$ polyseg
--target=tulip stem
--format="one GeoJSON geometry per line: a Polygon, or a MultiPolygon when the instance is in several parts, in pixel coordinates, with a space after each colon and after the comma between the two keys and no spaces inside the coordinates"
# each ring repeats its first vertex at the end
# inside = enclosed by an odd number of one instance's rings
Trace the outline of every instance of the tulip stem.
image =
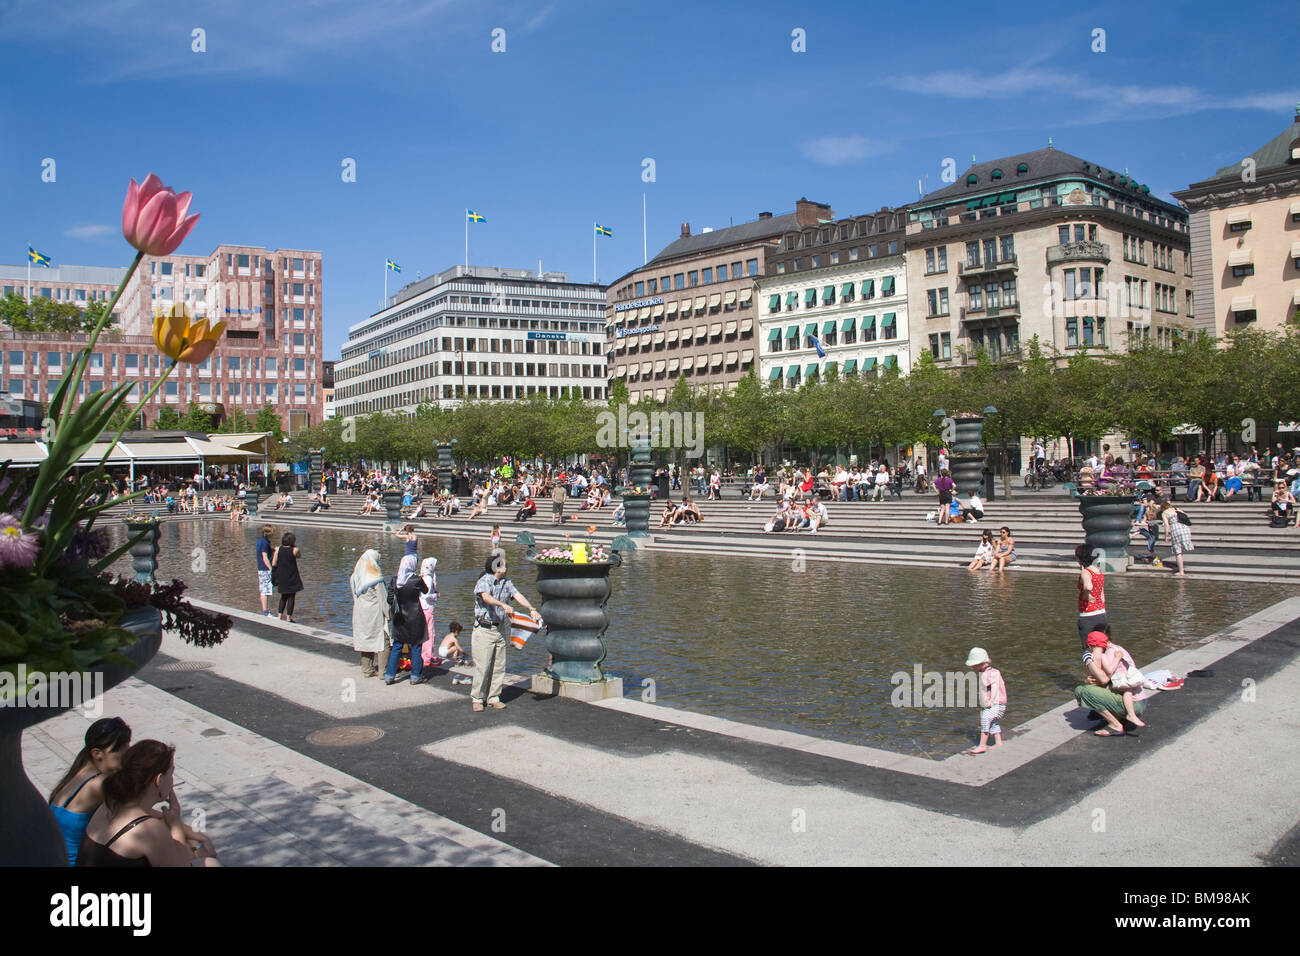
{"type": "Polygon", "coordinates": [[[62,426],[71,412],[72,403],[79,392],[85,370],[88,366],[93,349],[103,329],[112,318],[113,310],[123,293],[127,284],[144,257],[144,251],[137,251],[136,255],[100,319],[92,330],[87,343],[78,354],[72,370],[73,374],[68,389],[68,394],[60,411],[60,420],[58,424],[62,426]]]}
{"type": "Polygon", "coordinates": [[[100,463],[101,467],[105,465],[112,450],[121,439],[139,413],[167,379],[178,364],[176,360],[172,360],[171,364],[167,367],[164,373],[154,384],[136,407],[130,419],[123,425],[106,450],[100,463]]]}

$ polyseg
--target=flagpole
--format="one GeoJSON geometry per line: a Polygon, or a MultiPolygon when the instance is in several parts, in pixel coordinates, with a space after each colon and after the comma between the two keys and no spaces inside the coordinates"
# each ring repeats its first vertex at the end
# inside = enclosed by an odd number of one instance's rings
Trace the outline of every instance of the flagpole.
{"type": "Polygon", "coordinates": [[[597,242],[597,230],[593,221],[593,284],[597,284],[597,242]]]}
{"type": "Polygon", "coordinates": [[[389,270],[387,262],[386,261],[384,271],[384,296],[382,304],[382,308],[387,308],[387,274],[389,270]]]}
{"type": "Polygon", "coordinates": [[[468,231],[469,214],[467,210],[465,218],[465,264],[466,270],[468,273],[469,263],[468,231]]]}
{"type": "Polygon", "coordinates": [[[643,190],[643,265],[648,262],[647,240],[646,237],[647,233],[646,228],[646,194],[643,190]]]}

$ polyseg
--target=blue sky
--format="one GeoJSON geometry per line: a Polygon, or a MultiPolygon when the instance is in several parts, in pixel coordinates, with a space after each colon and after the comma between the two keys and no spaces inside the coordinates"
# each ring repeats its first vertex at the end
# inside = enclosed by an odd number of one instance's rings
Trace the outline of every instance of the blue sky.
{"type": "Polygon", "coordinates": [[[558,270],[589,281],[593,222],[613,227],[614,239],[600,238],[600,280],[607,283],[641,262],[641,202],[646,191],[651,257],[689,221],[694,231],[790,210],[800,195],[830,203],[840,217],[913,200],[919,179],[937,189],[945,157],[958,166],[1054,144],[1094,162],[1130,171],[1162,197],[1253,151],[1284,128],[1300,98],[1300,74],[1288,69],[1297,35],[1291,4],[1254,2],[1230,33],[1222,3],[997,4],[723,3],[467,0],[391,0],[378,6],[337,0],[205,3],[106,0],[91,4],[0,0],[0,249],[0,262],[22,264],[28,240],[61,264],[124,265],[130,260],[118,226],[126,181],[155,171],[170,187],[193,190],[201,220],[180,251],[204,255],[220,242],[317,249],[324,253],[325,357],[336,358],[349,326],[378,309],[386,257],[398,260],[408,281],[462,262],[466,206],[488,216],[471,234],[473,264],[558,270]],[[57,160],[57,182],[40,181],[45,157],[57,160]],[[356,160],[357,182],[341,181],[343,159],[356,160]],[[206,53],[192,51],[194,28],[206,30],[206,53]],[[656,182],[641,181],[644,157],[654,158],[656,182]],[[805,30],[806,53],[792,51],[794,29],[805,30]],[[497,28],[505,30],[505,53],[490,50],[497,28]],[[1105,52],[1092,52],[1097,28],[1105,30],[1105,52]]]}

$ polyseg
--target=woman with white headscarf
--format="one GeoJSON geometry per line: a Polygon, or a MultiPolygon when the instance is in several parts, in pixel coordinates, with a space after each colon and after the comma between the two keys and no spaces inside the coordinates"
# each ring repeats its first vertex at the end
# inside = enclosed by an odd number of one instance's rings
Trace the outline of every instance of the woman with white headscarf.
{"type": "Polygon", "coordinates": [[[420,576],[428,591],[419,598],[426,625],[427,637],[421,648],[423,666],[431,666],[434,660],[437,640],[434,613],[438,598],[436,575],[437,558],[428,556],[421,564],[420,576]]]}
{"type": "Polygon", "coordinates": [[[350,579],[350,588],[354,600],[353,637],[354,649],[361,653],[361,664],[364,676],[371,677],[378,675],[377,655],[383,651],[391,629],[387,591],[379,566],[379,551],[370,548],[361,556],[350,579]]]}
{"type": "Polygon", "coordinates": [[[409,645],[411,662],[410,683],[414,685],[425,683],[428,679],[423,674],[422,646],[428,638],[426,623],[420,598],[427,592],[427,585],[416,571],[419,557],[408,553],[403,557],[398,574],[395,579],[398,614],[393,623],[392,642],[384,675],[385,684],[392,685],[395,681],[403,645],[409,645]]]}

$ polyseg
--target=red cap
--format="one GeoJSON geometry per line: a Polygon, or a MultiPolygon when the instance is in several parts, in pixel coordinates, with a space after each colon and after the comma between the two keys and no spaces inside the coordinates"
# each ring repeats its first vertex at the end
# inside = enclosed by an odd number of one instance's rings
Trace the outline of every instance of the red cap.
{"type": "Polygon", "coordinates": [[[1094,647],[1107,647],[1109,643],[1109,637],[1104,633],[1100,631],[1093,631],[1087,637],[1086,642],[1087,646],[1094,647]]]}

